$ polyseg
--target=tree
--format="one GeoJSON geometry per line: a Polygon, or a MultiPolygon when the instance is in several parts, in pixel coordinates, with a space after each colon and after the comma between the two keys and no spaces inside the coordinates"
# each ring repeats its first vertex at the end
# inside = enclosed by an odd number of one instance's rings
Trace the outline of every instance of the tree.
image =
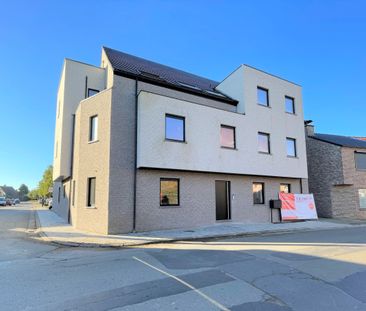
{"type": "Polygon", "coordinates": [[[39,198],[38,189],[34,189],[32,190],[28,193],[28,197],[32,200],[35,200],[39,198]]]}
{"type": "Polygon", "coordinates": [[[19,187],[18,191],[20,200],[22,200],[23,201],[28,199],[28,198],[27,194],[28,196],[29,191],[28,187],[24,184],[23,184],[19,187]]]}
{"type": "Polygon", "coordinates": [[[53,183],[52,177],[53,173],[53,168],[51,164],[44,172],[43,175],[42,179],[39,183],[38,188],[38,194],[41,196],[45,197],[49,196],[49,189],[52,187],[53,183]]]}

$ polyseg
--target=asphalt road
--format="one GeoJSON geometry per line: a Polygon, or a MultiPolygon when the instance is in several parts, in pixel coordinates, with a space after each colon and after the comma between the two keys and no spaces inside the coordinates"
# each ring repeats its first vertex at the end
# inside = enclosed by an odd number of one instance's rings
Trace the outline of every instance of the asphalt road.
{"type": "Polygon", "coordinates": [[[16,207],[0,207],[0,310],[164,310],[248,310],[253,311],[322,310],[366,310],[366,228],[358,228],[231,239],[208,242],[184,242],[129,249],[90,249],[58,247],[33,240],[34,234],[34,218],[29,204],[23,204],[16,207]]]}

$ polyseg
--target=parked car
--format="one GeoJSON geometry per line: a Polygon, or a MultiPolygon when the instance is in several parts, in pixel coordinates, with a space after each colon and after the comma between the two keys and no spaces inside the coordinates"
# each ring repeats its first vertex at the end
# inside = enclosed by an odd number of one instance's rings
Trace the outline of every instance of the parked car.
{"type": "Polygon", "coordinates": [[[19,204],[20,204],[20,200],[18,199],[14,199],[13,203],[14,205],[19,204]]]}
{"type": "Polygon", "coordinates": [[[6,201],[5,197],[0,197],[0,206],[6,206],[6,201]]]}
{"type": "Polygon", "coordinates": [[[8,206],[12,206],[13,205],[12,200],[13,199],[6,199],[6,205],[8,206]]]}

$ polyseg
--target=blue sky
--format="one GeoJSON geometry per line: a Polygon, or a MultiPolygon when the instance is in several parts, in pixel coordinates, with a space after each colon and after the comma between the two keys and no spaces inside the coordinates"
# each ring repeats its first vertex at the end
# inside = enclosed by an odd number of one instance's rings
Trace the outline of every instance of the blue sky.
{"type": "Polygon", "coordinates": [[[174,1],[119,1],[115,0],[93,1],[36,1],[3,0],[0,14],[0,183],[18,187],[22,182],[35,188],[45,168],[52,163],[56,94],[63,58],[67,57],[99,66],[101,49],[104,45],[214,79],[221,80],[243,62],[303,85],[305,118],[314,120],[318,132],[366,136],[365,120],[366,104],[364,97],[366,82],[366,1],[265,1],[200,1],[196,0],[174,1]]]}

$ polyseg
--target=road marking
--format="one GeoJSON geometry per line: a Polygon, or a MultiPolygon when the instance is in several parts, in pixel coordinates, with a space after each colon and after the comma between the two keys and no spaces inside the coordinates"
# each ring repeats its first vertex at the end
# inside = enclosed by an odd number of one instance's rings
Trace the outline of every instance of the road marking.
{"type": "Polygon", "coordinates": [[[138,258],[134,256],[132,258],[142,263],[159,272],[172,278],[189,288],[208,301],[217,307],[221,310],[227,311],[231,311],[230,310],[215,300],[211,298],[202,292],[198,289],[181,279],[177,277],[150,264],[141,259],[138,258]]]}

